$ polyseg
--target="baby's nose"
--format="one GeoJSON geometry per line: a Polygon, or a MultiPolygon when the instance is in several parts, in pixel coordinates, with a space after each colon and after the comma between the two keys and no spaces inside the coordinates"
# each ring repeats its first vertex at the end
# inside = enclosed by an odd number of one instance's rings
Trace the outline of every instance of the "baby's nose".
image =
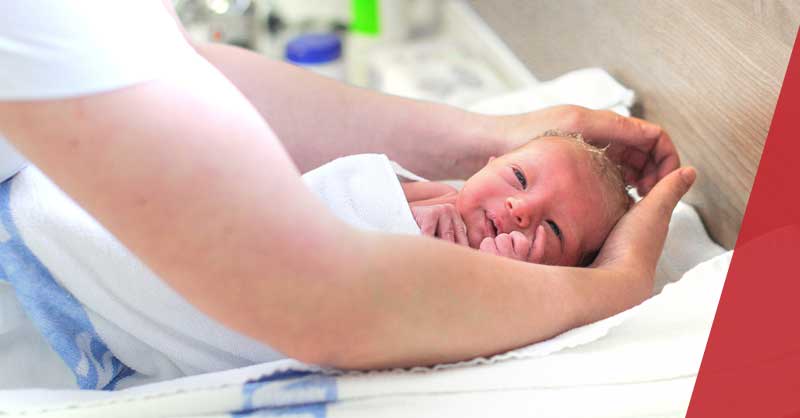
{"type": "Polygon", "coordinates": [[[527,228],[531,222],[531,217],[530,212],[523,201],[514,197],[510,197],[506,199],[505,205],[515,223],[521,228],[527,228]]]}

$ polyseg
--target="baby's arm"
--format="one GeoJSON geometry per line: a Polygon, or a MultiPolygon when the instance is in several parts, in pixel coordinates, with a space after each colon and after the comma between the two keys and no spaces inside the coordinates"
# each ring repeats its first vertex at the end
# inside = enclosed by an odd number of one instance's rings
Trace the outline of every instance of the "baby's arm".
{"type": "Polygon", "coordinates": [[[414,218],[423,235],[438,238],[458,244],[469,245],[466,233],[466,226],[457,211],[455,205],[456,198],[458,193],[456,189],[446,184],[433,182],[414,182],[410,183],[401,183],[414,218]]]}
{"type": "Polygon", "coordinates": [[[433,182],[409,182],[400,184],[411,207],[418,206],[422,206],[446,203],[454,204],[458,191],[453,187],[443,183],[433,182]]]}

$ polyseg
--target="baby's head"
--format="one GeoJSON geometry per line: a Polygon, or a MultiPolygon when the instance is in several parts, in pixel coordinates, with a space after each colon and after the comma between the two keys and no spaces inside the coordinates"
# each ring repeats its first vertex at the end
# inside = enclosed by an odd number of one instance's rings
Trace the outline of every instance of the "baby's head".
{"type": "Polygon", "coordinates": [[[631,200],[627,193],[620,168],[606,157],[603,150],[588,144],[578,135],[569,135],[549,130],[544,135],[501,157],[491,158],[485,167],[466,181],[457,198],[456,207],[465,222],[470,246],[477,249],[485,237],[494,238],[497,234],[519,231],[531,240],[533,246],[544,245],[543,256],[527,261],[544,264],[574,266],[584,266],[590,264],[615,224],[629,208],[631,200]],[[535,236],[538,225],[544,226],[544,236],[535,236]]]}

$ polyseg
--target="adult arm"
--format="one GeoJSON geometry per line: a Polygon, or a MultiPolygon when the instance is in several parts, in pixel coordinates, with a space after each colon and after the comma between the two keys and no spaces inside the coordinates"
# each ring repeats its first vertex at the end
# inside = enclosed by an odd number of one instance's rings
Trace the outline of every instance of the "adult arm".
{"type": "MultiPolygon", "coordinates": [[[[559,106],[520,115],[496,116],[481,115],[445,105],[411,100],[353,87],[241,48],[220,44],[194,42],[184,30],[185,35],[199,53],[222,72],[247,98],[274,130],[301,171],[306,171],[340,156],[368,152],[385,153],[413,172],[430,179],[467,178],[483,166],[490,157],[502,155],[548,130],[557,130],[582,133],[588,141],[601,146],[612,144],[610,155],[625,167],[626,179],[644,194],[660,179],[680,165],[677,152],[668,135],[659,126],[637,118],[626,118],[609,111],[596,111],[576,106],[559,106]]],[[[183,28],[176,16],[170,0],[163,0],[179,27],[183,28]]]]}
{"type": "MultiPolygon", "coordinates": [[[[191,70],[108,93],[72,99],[0,103],[0,130],[27,156],[177,291],[210,316],[291,356],[305,361],[349,368],[404,366],[459,360],[494,353],[542,340],[572,327],[613,314],[646,298],[653,279],[625,264],[626,269],[563,269],[518,262],[421,237],[387,235],[357,231],[339,222],[304,186],[294,165],[258,112],[218,71],[200,59],[191,70]]],[[[659,247],[664,235],[645,236],[659,247]]],[[[670,190],[686,191],[669,182],[670,190]]],[[[663,220],[669,212],[658,212],[663,220]]]]}

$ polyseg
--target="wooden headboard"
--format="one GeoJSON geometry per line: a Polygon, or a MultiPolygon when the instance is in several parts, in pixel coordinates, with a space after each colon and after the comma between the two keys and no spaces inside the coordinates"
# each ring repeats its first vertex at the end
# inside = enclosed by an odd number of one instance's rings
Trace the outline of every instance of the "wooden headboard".
{"type": "Polygon", "coordinates": [[[800,3],[792,0],[741,0],[719,1],[669,0],[646,1],[634,0],[572,0],[560,1],[538,0],[469,0],[470,4],[540,80],[547,80],[570,70],[593,66],[603,67],[620,81],[637,92],[640,106],[633,113],[659,123],[667,129],[679,149],[683,163],[698,167],[698,181],[686,199],[698,209],[711,236],[727,249],[734,246],[800,20],[800,3]]]}

